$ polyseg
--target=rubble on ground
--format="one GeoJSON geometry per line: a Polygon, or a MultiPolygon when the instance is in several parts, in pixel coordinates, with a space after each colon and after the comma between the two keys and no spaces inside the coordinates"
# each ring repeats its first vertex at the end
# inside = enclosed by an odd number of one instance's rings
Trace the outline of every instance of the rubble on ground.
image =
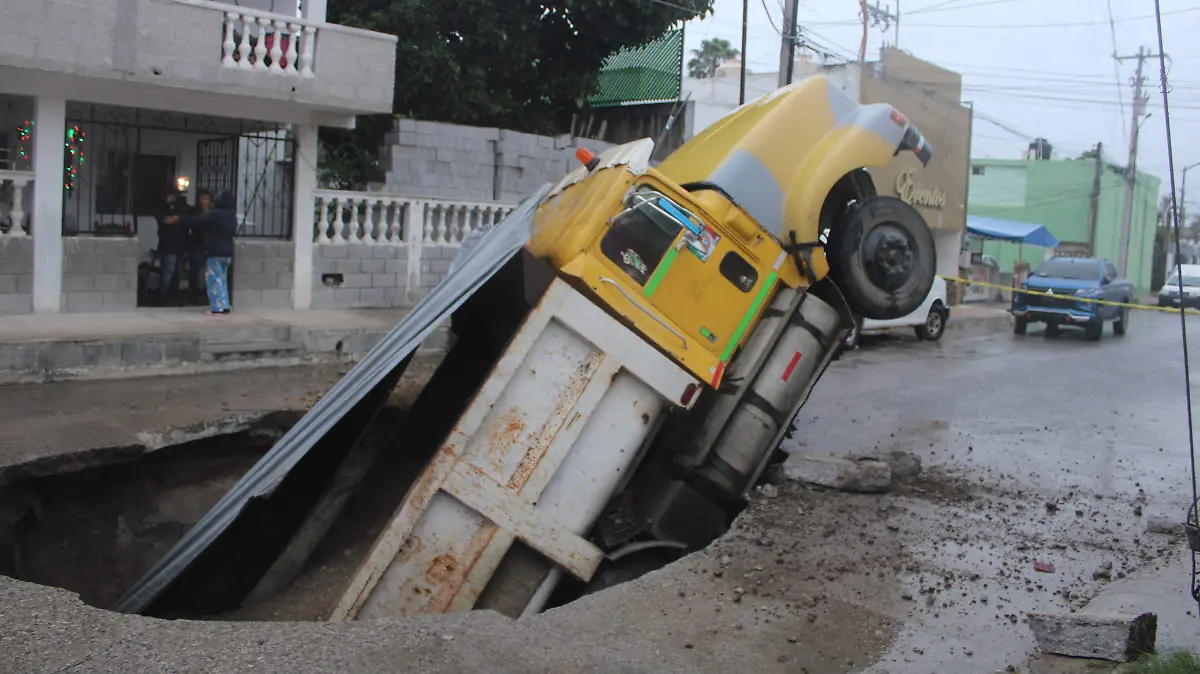
{"type": "Polygon", "coordinates": [[[1032,613],[1028,613],[1029,625],[1040,650],[1045,653],[1075,657],[1109,660],[1117,662],[1131,661],[1144,653],[1153,652],[1157,631],[1157,615],[1147,612],[1139,614],[1032,613]]]}
{"type": "Polygon", "coordinates": [[[1171,535],[1181,535],[1184,531],[1184,524],[1173,517],[1162,515],[1149,515],[1146,519],[1146,528],[1148,532],[1171,535]]]}
{"type": "Polygon", "coordinates": [[[832,456],[801,453],[794,453],[783,464],[783,474],[789,480],[809,483],[850,492],[873,493],[885,492],[890,489],[892,477],[892,469],[886,462],[872,459],[848,459],[832,456]]]}

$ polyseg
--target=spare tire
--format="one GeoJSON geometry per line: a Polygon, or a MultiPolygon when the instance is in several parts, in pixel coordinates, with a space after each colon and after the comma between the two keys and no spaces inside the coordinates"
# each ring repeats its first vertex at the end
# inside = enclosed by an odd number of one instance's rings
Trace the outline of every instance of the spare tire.
{"type": "Polygon", "coordinates": [[[932,287],[936,270],[936,249],[931,231],[921,214],[905,202],[895,197],[871,196],[851,206],[832,226],[826,251],[831,270],[830,274],[857,313],[874,320],[887,320],[905,316],[921,306],[932,287]]]}

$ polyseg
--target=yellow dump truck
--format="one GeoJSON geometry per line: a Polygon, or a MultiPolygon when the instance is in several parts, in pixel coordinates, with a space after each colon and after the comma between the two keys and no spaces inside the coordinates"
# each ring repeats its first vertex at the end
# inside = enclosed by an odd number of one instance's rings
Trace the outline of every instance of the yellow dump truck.
{"type": "Polygon", "coordinates": [[[215,551],[262,547],[228,597],[244,596],[278,565],[274,558],[321,531],[313,519],[329,522],[324,476],[336,470],[355,433],[399,376],[419,340],[444,316],[451,316],[453,345],[412,409],[414,432],[397,450],[430,459],[328,615],[334,621],[486,608],[518,617],[627,579],[707,544],[725,531],[777,451],[789,427],[856,315],[887,319],[909,313],[923,301],[933,281],[936,263],[932,236],[920,215],[899,199],[877,196],[865,167],[885,165],[906,150],[927,162],[932,151],[915,127],[889,105],[859,105],[822,77],[814,77],[749,103],[682,146],[655,169],[649,165],[654,143],[644,139],[595,155],[581,149],[579,168],[526,203],[458,259],[450,276],[282,440],[116,607],[121,610],[157,612],[186,593],[181,578],[215,596],[213,573],[230,570],[215,551]],[[267,518],[258,504],[282,499],[290,509],[267,518]],[[275,527],[270,536],[252,534],[255,517],[275,527]]]}

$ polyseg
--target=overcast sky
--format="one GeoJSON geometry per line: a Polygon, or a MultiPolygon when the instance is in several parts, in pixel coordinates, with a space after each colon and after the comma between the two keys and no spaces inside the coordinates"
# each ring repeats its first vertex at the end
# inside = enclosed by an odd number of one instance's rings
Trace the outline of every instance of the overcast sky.
{"type": "MultiPolygon", "coordinates": [[[[1106,158],[1119,164],[1126,163],[1131,119],[1132,80],[1137,60],[1114,62],[1112,53],[1134,55],[1140,45],[1158,53],[1153,0],[901,0],[900,49],[963,74],[964,99],[976,104],[972,157],[1017,158],[1034,136],[1047,137],[1062,156],[1075,156],[1103,141],[1106,158]]],[[[1200,161],[1200,39],[1200,4],[1195,0],[1162,0],[1165,49],[1169,57],[1168,73],[1177,180],[1183,167],[1200,161]]],[[[801,0],[799,12],[801,35],[836,54],[856,59],[862,32],[857,0],[801,0]]],[[[752,72],[777,72],[783,0],[749,0],[747,63],[752,72]]],[[[1168,169],[1158,60],[1147,60],[1146,70],[1150,117],[1142,124],[1138,167],[1163,179],[1166,194],[1168,169]]],[[[686,24],[686,44],[690,54],[705,38],[720,37],[740,46],[742,0],[715,0],[715,15],[686,24]]],[[[895,29],[869,28],[867,59],[877,59],[881,45],[896,42],[895,29]]],[[[1200,169],[1188,172],[1192,187],[1189,205],[1200,204],[1200,169]]],[[[880,5],[896,10],[896,0],[880,0],[880,5]]]]}

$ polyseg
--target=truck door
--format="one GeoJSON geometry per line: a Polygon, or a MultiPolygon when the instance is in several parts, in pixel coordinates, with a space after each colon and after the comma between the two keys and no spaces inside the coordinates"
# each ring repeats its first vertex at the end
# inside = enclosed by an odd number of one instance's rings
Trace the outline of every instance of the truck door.
{"type": "Polygon", "coordinates": [[[616,219],[613,227],[600,242],[603,254],[624,270],[642,287],[642,294],[660,312],[683,331],[691,343],[698,343],[726,363],[738,344],[753,313],[765,298],[768,283],[749,259],[734,245],[681,205],[658,191],[644,187],[631,196],[628,210],[616,219]],[[634,228],[645,233],[639,237],[643,243],[655,242],[639,253],[623,241],[634,228]]]}

